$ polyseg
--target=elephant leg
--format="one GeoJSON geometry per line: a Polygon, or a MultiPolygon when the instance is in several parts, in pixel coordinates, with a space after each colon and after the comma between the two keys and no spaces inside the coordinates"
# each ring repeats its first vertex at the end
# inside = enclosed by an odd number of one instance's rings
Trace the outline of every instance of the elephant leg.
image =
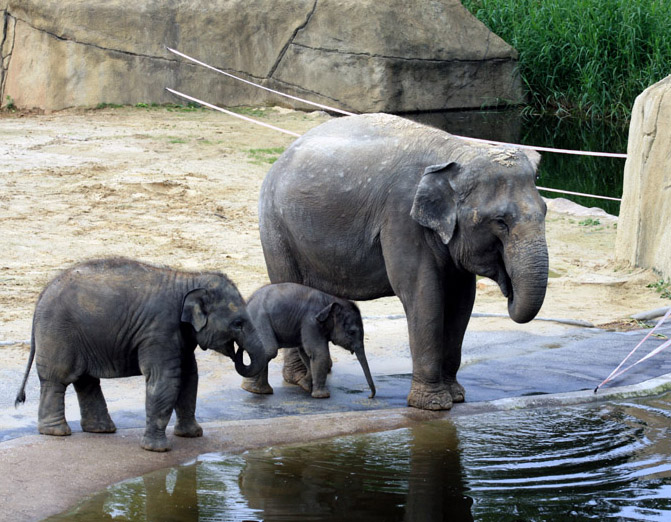
{"type": "Polygon", "coordinates": [[[257,377],[248,378],[243,378],[241,385],[242,389],[252,393],[261,394],[273,394],[274,390],[268,381],[268,365],[265,367],[257,377]]]}
{"type": "Polygon", "coordinates": [[[408,396],[408,406],[429,410],[446,410],[451,408],[453,403],[451,394],[442,376],[444,352],[443,346],[444,332],[444,319],[443,286],[442,281],[434,271],[425,269],[414,281],[410,280],[405,292],[398,293],[402,298],[408,321],[409,341],[413,364],[413,372],[410,392],[408,396]]]}
{"type": "Polygon", "coordinates": [[[330,398],[330,393],[326,386],[326,381],[328,373],[330,369],[330,357],[328,341],[318,329],[309,323],[302,328],[301,333],[303,344],[299,351],[299,353],[305,365],[309,369],[305,377],[305,383],[300,385],[307,391],[311,391],[312,398],[330,398]],[[308,385],[312,390],[306,390],[308,385]]]}
{"type": "Polygon", "coordinates": [[[314,398],[330,398],[330,393],[326,385],[326,380],[330,369],[329,362],[330,359],[327,347],[325,356],[312,357],[310,364],[310,371],[312,378],[312,389],[311,396],[314,398]]]}
{"type": "Polygon", "coordinates": [[[71,430],[65,418],[65,410],[64,397],[67,385],[62,383],[45,380],[40,377],[40,400],[38,412],[38,431],[43,434],[47,435],[66,436],[71,434],[71,430]]]}
{"type": "Polygon", "coordinates": [[[461,362],[462,346],[463,340],[470,318],[475,298],[475,284],[476,280],[474,274],[463,274],[463,276],[450,282],[445,293],[445,308],[443,345],[444,349],[443,366],[443,381],[448,386],[453,402],[465,402],[465,389],[457,380],[457,375],[461,362]]]}
{"type": "Polygon", "coordinates": [[[85,375],[73,383],[77,394],[81,416],[81,426],[83,431],[98,433],[112,433],[117,430],[109,414],[105,399],[100,386],[100,379],[85,375]]]}
{"type": "Polygon", "coordinates": [[[285,381],[290,384],[299,384],[306,376],[308,368],[300,356],[298,348],[289,348],[284,350],[284,364],[282,373],[285,381]]]}
{"type": "Polygon", "coordinates": [[[194,352],[183,357],[181,371],[181,380],[179,388],[179,393],[175,407],[176,417],[176,424],[174,430],[175,436],[188,437],[199,437],[203,435],[203,429],[196,420],[195,415],[197,397],[198,377],[197,365],[194,352]]]}
{"type": "Polygon", "coordinates": [[[299,347],[297,350],[299,356],[302,363],[306,369],[306,372],[303,376],[297,383],[303,390],[309,393],[313,393],[313,383],[311,367],[311,362],[310,357],[302,347],[299,347]]]}
{"type": "MultiPolygon", "coordinates": [[[[253,318],[258,334],[267,352],[268,360],[275,358],[278,352],[279,343],[274,333],[271,323],[271,318],[265,313],[253,318]]],[[[248,392],[259,394],[271,394],[275,393],[268,381],[268,363],[263,370],[256,377],[244,378],[240,386],[248,392]]]]}
{"type": "Polygon", "coordinates": [[[146,383],[146,429],[140,445],[145,449],[152,451],[165,451],[169,450],[166,434],[166,429],[179,395],[180,379],[179,368],[169,369],[153,367],[145,373],[146,383]]]}

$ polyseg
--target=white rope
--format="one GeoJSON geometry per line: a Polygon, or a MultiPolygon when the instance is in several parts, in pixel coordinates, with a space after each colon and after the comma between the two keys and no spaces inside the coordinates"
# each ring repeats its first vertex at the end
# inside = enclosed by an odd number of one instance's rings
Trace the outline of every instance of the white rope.
{"type": "MultiPolygon", "coordinates": [[[[272,93],[330,111],[350,116],[357,115],[355,113],[327,106],[305,99],[293,96],[261,85],[244,79],[222,70],[214,67],[169,47],[165,48],[174,54],[214,71],[247,84],[272,93]]],[[[520,148],[548,152],[577,155],[593,156],[619,158],[627,158],[627,153],[614,153],[602,152],[582,151],[535,146],[515,144],[511,143],[454,135],[458,137],[478,142],[499,145],[512,146],[520,148]]]]}
{"type": "Polygon", "coordinates": [[[196,59],[169,47],[166,47],[167,50],[190,61],[224,75],[250,85],[267,91],[272,93],[298,101],[330,111],[346,115],[354,115],[354,113],[331,107],[294,96],[275,90],[269,88],[244,79],[209,65],[196,59]]]}
{"type": "Polygon", "coordinates": [[[283,129],[242,115],[222,108],[187,95],[166,87],[166,90],[177,96],[202,105],[212,109],[240,119],[266,127],[296,137],[300,137],[301,135],[294,132],[283,129]]]}
{"type": "Polygon", "coordinates": [[[538,191],[539,190],[550,192],[566,194],[578,196],[582,196],[591,198],[609,200],[621,202],[622,200],[621,198],[617,198],[605,196],[595,195],[570,191],[557,189],[541,187],[537,187],[538,191]]]}
{"type": "MultiPolygon", "coordinates": [[[[300,137],[301,135],[245,116],[222,108],[191,96],[182,93],[167,87],[166,90],[177,96],[202,105],[234,117],[284,133],[296,137],[300,137]]],[[[608,200],[621,201],[621,198],[616,198],[605,196],[595,195],[542,187],[537,187],[538,190],[580,196],[608,200]]],[[[474,141],[496,144],[503,144],[503,142],[490,142],[486,140],[482,140],[455,135],[456,137],[474,141]]],[[[517,147],[521,147],[513,144],[505,144],[517,147]]],[[[529,149],[534,147],[525,147],[529,149]]]]}
{"type": "Polygon", "coordinates": [[[497,145],[511,146],[523,149],[529,149],[544,152],[549,152],[573,155],[619,158],[627,158],[627,153],[618,153],[600,152],[586,151],[563,149],[547,147],[516,144],[484,139],[467,137],[465,136],[457,136],[459,137],[473,141],[490,144],[497,145]]]}

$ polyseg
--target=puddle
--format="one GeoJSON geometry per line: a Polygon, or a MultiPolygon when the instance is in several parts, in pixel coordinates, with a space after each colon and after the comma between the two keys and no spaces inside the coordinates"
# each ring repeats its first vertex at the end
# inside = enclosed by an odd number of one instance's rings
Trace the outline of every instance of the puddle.
{"type": "Polygon", "coordinates": [[[195,463],[162,470],[117,484],[84,501],[75,510],[48,520],[116,520],[325,521],[346,520],[385,521],[499,520],[522,521],[561,520],[668,520],[671,515],[671,393],[661,397],[602,404],[598,406],[500,412],[461,417],[383,433],[346,436],[323,442],[273,448],[236,455],[209,454],[200,456],[195,463]]]}

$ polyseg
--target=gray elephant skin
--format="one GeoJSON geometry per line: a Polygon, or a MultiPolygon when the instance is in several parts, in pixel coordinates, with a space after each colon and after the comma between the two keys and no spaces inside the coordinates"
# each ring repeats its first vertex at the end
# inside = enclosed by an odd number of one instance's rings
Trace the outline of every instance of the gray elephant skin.
{"type": "MultiPolygon", "coordinates": [[[[364,350],[364,334],[362,318],[358,307],[349,300],[339,298],[301,284],[285,283],[262,286],[247,299],[247,310],[270,357],[274,359],[279,348],[296,347],[304,370],[293,380],[315,398],[329,398],[330,393],[326,386],[327,375],[331,367],[329,342],[342,347],[355,354],[362,368],[371,392],[370,398],[374,397],[376,391],[364,350]]],[[[244,378],[241,388],[254,393],[274,393],[268,381],[268,366],[255,378],[244,378]]]]}
{"type": "Polygon", "coordinates": [[[295,281],[347,299],[364,300],[393,295],[400,297],[407,317],[413,367],[408,406],[433,410],[447,409],[464,399],[465,390],[457,381],[463,340],[475,298],[476,274],[494,279],[507,299],[510,318],[522,324],[534,318],[543,303],[547,286],[548,256],[545,235],[546,206],[534,183],[540,155],[513,147],[480,144],[392,115],[372,114],[333,119],[298,138],[273,165],[262,184],[259,205],[260,236],[271,283],[295,281]]]}
{"type": "Polygon", "coordinates": [[[174,409],[176,413],[175,436],[201,437],[202,429],[195,418],[198,377],[195,353],[196,346],[217,351],[232,358],[239,374],[250,377],[261,371],[267,362],[264,348],[246,311],[245,303],[234,284],[223,273],[183,272],[120,258],[87,261],[66,270],[48,284],[39,297],[34,314],[30,355],[24,379],[16,399],[16,405],[25,401],[25,386],[34,358],[41,387],[38,420],[39,433],[51,435],[68,435],[72,432],[64,416],[64,396],[67,385],[74,384],[81,412],[81,426],[84,431],[100,433],[115,432],[100,385],[100,379],[144,375],[146,382],[146,428],[141,444],[146,450],[167,451],[166,427],[174,409]],[[249,354],[250,365],[243,363],[243,350],[249,354]]]}

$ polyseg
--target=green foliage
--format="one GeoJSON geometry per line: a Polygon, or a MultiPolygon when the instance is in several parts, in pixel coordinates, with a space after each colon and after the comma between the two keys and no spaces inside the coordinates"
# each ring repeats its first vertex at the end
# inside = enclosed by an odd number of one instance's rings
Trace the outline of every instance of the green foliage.
{"type": "Polygon", "coordinates": [[[9,95],[7,95],[6,98],[7,104],[6,102],[5,109],[8,111],[12,111],[12,112],[16,110],[16,107],[13,98],[9,95]]]}
{"type": "MultiPolygon", "coordinates": [[[[537,185],[544,187],[619,198],[622,196],[625,159],[557,154],[542,154],[542,160],[539,167],[537,185]]],[[[622,152],[627,150],[628,127],[610,125],[602,120],[587,120],[547,117],[524,117],[520,144],[539,145],[565,149],[622,152]]],[[[569,196],[571,200],[581,205],[589,207],[598,207],[613,215],[619,215],[620,203],[616,201],[574,196],[569,196]]],[[[567,197],[560,194],[543,193],[549,197],[567,197]]]]}
{"type": "Polygon", "coordinates": [[[660,294],[660,298],[667,299],[671,299],[671,280],[660,279],[659,281],[647,285],[647,288],[651,288],[655,290],[660,294]]]}
{"type": "Polygon", "coordinates": [[[246,116],[255,117],[265,117],[273,112],[273,108],[259,107],[253,107],[241,106],[239,107],[230,107],[229,110],[238,114],[246,116]]]}
{"type": "Polygon", "coordinates": [[[587,227],[597,226],[601,224],[599,219],[589,218],[584,219],[586,220],[579,221],[579,225],[587,227]]]}
{"type": "Polygon", "coordinates": [[[276,147],[274,148],[270,148],[248,149],[247,151],[252,162],[253,163],[258,165],[265,164],[273,164],[279,157],[283,153],[285,149],[284,147],[276,147]]]}
{"type": "Polygon", "coordinates": [[[121,108],[124,106],[119,104],[105,103],[99,103],[96,107],[96,109],[110,109],[108,108],[116,109],[121,108]]]}
{"type": "Polygon", "coordinates": [[[193,112],[206,109],[199,104],[194,102],[189,102],[185,105],[181,104],[165,104],[164,107],[170,112],[193,112]]]}
{"type": "Polygon", "coordinates": [[[671,61],[671,1],[662,0],[462,0],[463,5],[494,32],[518,50],[521,77],[529,93],[533,111],[550,112],[556,115],[624,121],[629,119],[635,97],[647,87],[668,75],[671,61]]]}

